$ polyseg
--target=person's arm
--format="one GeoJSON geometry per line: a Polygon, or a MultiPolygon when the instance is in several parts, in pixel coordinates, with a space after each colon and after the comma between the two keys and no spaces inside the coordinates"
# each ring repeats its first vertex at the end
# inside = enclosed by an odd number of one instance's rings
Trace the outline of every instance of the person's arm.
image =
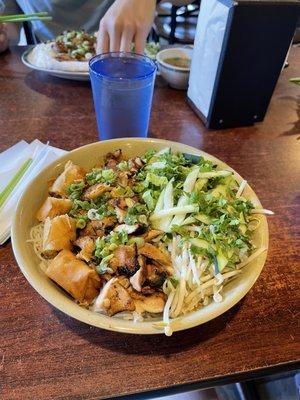
{"type": "Polygon", "coordinates": [[[102,53],[116,51],[130,51],[131,42],[135,44],[135,53],[143,53],[147,37],[154,19],[156,4],[156,0],[116,0],[106,13],[100,22],[97,40],[97,53],[102,53]]]}
{"type": "Polygon", "coordinates": [[[4,51],[8,48],[8,39],[7,28],[6,24],[1,24],[0,22],[0,53],[4,51]]]}

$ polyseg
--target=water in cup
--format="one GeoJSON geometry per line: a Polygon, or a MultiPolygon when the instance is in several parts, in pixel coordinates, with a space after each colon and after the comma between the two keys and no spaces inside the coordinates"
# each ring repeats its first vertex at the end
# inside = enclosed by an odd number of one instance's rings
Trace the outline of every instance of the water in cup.
{"type": "Polygon", "coordinates": [[[147,137],[152,100],[156,66],[154,62],[148,58],[144,56],[131,53],[107,53],[93,58],[90,62],[90,72],[99,136],[102,139],[109,139],[119,137],[147,137]]]}

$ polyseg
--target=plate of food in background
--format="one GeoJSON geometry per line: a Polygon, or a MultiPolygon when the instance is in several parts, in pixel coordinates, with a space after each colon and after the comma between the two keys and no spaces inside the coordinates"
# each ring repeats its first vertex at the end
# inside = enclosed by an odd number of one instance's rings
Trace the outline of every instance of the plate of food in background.
{"type": "Polygon", "coordinates": [[[104,329],[139,334],[171,333],[204,323],[227,311],[246,295],[259,276],[266,260],[268,245],[268,227],[265,215],[271,212],[263,209],[255,193],[241,176],[220,160],[200,150],[178,143],[163,140],[126,138],[104,141],[85,146],[70,152],[43,170],[28,186],[19,202],[12,228],[12,243],[15,256],[22,272],[37,292],[58,309],[78,320],[104,329]]]}
{"type": "MultiPolygon", "coordinates": [[[[54,76],[67,79],[85,81],[89,80],[89,60],[96,55],[96,34],[90,34],[82,30],[78,31],[65,31],[54,39],[56,40],[38,44],[25,51],[22,56],[22,62],[28,67],[32,69],[42,71],[54,76]]],[[[154,60],[159,48],[159,44],[151,42],[146,44],[145,50],[145,54],[154,60]]]]}

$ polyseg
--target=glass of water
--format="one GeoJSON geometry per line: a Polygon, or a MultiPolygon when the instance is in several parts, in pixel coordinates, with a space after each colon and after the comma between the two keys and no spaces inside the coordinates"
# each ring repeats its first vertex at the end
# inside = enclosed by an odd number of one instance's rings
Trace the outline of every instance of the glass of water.
{"type": "Polygon", "coordinates": [[[133,53],[119,52],[98,55],[91,59],[89,63],[90,75],[99,136],[102,140],[125,137],[146,137],[148,132],[149,120],[152,102],[154,84],[156,72],[156,64],[149,58],[145,56],[133,53]]]}

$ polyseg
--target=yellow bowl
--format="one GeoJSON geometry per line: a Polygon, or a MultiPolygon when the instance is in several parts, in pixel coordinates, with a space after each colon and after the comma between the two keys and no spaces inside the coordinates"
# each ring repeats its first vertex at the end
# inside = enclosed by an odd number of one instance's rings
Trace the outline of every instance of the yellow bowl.
{"type": "MultiPolygon", "coordinates": [[[[110,317],[84,309],[78,305],[62,290],[45,275],[39,267],[39,261],[34,252],[31,244],[27,242],[30,230],[37,222],[35,214],[47,195],[47,183],[51,178],[55,177],[63,170],[65,163],[69,160],[86,168],[91,168],[108,152],[121,148],[124,154],[130,157],[140,155],[151,148],[158,150],[169,146],[173,150],[197,155],[201,155],[219,165],[234,172],[236,178],[239,182],[243,179],[234,171],[224,163],[216,158],[202,151],[183,144],[164,140],[127,138],[98,142],[81,147],[63,156],[40,172],[29,184],[19,201],[12,227],[12,243],[15,257],[23,274],[34,289],[52,305],[69,316],[93,326],[114,331],[138,334],[154,334],[163,333],[163,328],[157,323],[161,318],[156,321],[133,322],[116,317],[110,317]]],[[[219,303],[214,302],[200,309],[173,320],[172,327],[173,331],[179,331],[199,325],[217,317],[232,307],[246,295],[256,281],[260,274],[266,259],[267,250],[246,266],[237,278],[225,286],[223,293],[223,302],[219,303]]],[[[255,232],[253,240],[257,247],[268,247],[268,226],[265,216],[260,216],[261,222],[259,227],[255,232]]],[[[247,184],[243,196],[252,201],[255,206],[261,207],[260,201],[252,189],[247,184]]]]}

